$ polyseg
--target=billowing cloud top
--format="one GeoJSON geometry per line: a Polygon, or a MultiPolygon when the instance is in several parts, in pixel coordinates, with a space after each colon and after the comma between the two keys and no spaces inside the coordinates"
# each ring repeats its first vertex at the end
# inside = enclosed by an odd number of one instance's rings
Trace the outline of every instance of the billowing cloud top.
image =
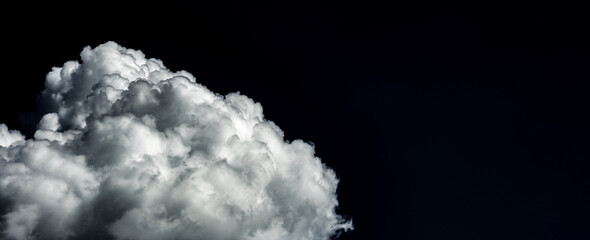
{"type": "Polygon", "coordinates": [[[284,141],[282,131],[272,122],[264,118],[261,105],[240,94],[218,95],[199,84],[191,74],[185,71],[173,72],[167,69],[160,60],[146,58],[142,52],[122,47],[111,41],[92,49],[87,46],[81,53],[82,63],[70,61],[48,73],[43,94],[49,108],[39,123],[33,139],[26,140],[20,132],[8,130],[4,124],[0,124],[0,200],[3,204],[2,238],[9,239],[207,239],[328,239],[339,231],[351,229],[353,225],[335,214],[337,179],[334,172],[323,165],[315,155],[313,147],[300,140],[284,141]]]}

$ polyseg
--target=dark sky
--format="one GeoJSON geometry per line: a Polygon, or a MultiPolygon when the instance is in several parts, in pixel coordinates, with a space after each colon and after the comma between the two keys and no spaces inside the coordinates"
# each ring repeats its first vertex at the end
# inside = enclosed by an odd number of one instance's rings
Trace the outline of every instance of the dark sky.
{"type": "Polygon", "coordinates": [[[42,90],[45,74],[68,60],[78,59],[82,47],[112,40],[126,47],[141,50],[149,57],[160,58],[171,70],[187,70],[212,91],[224,94],[239,91],[262,104],[266,117],[279,125],[290,139],[301,139],[315,143],[317,154],[340,177],[338,213],[352,217],[356,230],[342,235],[342,239],[590,239],[590,190],[588,178],[590,168],[589,61],[589,29],[586,8],[562,2],[558,5],[529,2],[448,3],[420,1],[397,2],[349,1],[268,1],[248,4],[236,1],[215,1],[207,4],[167,1],[137,4],[97,2],[86,5],[60,5],[53,3],[37,6],[30,2],[4,7],[2,16],[3,76],[0,97],[2,108],[0,122],[31,135],[36,116],[29,113],[36,109],[35,97],[42,90]]]}

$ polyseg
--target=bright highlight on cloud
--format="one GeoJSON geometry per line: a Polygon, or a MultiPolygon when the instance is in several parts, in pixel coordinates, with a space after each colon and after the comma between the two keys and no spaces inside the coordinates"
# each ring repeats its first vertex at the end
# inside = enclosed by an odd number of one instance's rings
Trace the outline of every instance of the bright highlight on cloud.
{"type": "Polygon", "coordinates": [[[352,224],[335,213],[337,180],[335,173],[314,156],[314,147],[300,140],[284,141],[282,131],[272,122],[264,119],[261,105],[248,97],[235,93],[224,96],[212,92],[198,83],[189,72],[171,72],[158,59],[146,59],[142,52],[122,47],[112,41],[92,49],[87,46],[81,53],[82,63],[70,61],[48,73],[43,94],[49,108],[39,123],[33,139],[26,140],[20,132],[10,130],[0,123],[0,200],[5,204],[1,226],[3,239],[155,239],[328,239],[340,231],[352,229],[352,224]]]}

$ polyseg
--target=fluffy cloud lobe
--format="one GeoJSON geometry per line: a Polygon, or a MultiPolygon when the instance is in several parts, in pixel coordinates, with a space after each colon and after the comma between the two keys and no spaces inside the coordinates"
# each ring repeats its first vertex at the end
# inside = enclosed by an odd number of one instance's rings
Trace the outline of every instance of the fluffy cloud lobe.
{"type": "Polygon", "coordinates": [[[264,118],[261,105],[245,96],[234,93],[225,96],[213,93],[203,86],[187,71],[173,72],[167,69],[160,60],[146,58],[142,52],[122,47],[111,41],[94,48],[86,47],[81,54],[82,62],[70,61],[48,73],[42,95],[48,108],[39,123],[33,139],[26,139],[19,131],[12,131],[0,123],[0,200],[2,205],[1,234],[4,239],[303,239],[328,239],[343,230],[351,229],[352,225],[335,213],[337,178],[332,170],[324,166],[314,154],[314,147],[300,140],[284,141],[282,131],[272,122],[264,118]]]}

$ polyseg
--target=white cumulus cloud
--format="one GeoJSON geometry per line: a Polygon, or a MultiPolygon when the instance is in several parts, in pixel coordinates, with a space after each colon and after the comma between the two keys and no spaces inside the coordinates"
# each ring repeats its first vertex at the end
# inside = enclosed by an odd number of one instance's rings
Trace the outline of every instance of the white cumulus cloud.
{"type": "Polygon", "coordinates": [[[25,139],[23,135],[0,124],[0,199],[4,203],[1,222],[2,238],[22,240],[27,239],[239,239],[328,239],[343,230],[352,229],[352,224],[335,213],[338,203],[336,195],[338,180],[333,170],[326,167],[314,153],[314,147],[300,140],[286,142],[279,127],[264,118],[262,106],[246,96],[234,93],[225,96],[214,93],[198,83],[193,75],[184,71],[172,72],[159,59],[147,59],[142,52],[122,47],[111,41],[94,48],[86,47],[81,54],[81,62],[69,61],[47,74],[43,96],[49,108],[39,123],[33,139],[25,139]]]}

